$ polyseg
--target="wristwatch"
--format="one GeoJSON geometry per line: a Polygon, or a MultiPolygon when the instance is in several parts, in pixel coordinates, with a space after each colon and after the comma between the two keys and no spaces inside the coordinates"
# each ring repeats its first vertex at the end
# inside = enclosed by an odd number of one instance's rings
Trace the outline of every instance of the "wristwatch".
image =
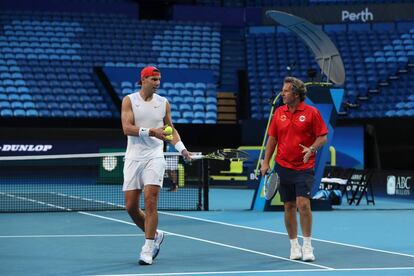
{"type": "Polygon", "coordinates": [[[315,147],[314,146],[310,146],[309,149],[310,149],[312,153],[317,153],[317,151],[315,147]]]}

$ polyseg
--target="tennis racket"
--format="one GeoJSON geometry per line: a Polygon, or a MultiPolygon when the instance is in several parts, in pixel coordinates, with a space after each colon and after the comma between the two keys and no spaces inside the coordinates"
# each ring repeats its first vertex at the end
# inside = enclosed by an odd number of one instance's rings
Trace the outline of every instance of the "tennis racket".
{"type": "Polygon", "coordinates": [[[203,159],[222,160],[235,160],[235,159],[239,160],[244,161],[248,159],[248,153],[240,150],[234,149],[220,149],[216,151],[205,155],[204,155],[200,153],[191,155],[191,159],[196,160],[203,159]]]}
{"type": "Polygon", "coordinates": [[[268,200],[272,200],[276,194],[279,188],[280,184],[280,179],[276,171],[272,170],[270,172],[266,173],[264,181],[264,191],[265,199],[268,200]]]}

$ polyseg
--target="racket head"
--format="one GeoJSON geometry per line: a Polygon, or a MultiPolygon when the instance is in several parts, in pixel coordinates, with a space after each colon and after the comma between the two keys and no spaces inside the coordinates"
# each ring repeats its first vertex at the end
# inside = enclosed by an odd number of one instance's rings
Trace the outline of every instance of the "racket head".
{"type": "Polygon", "coordinates": [[[248,153],[240,150],[234,149],[219,149],[214,152],[204,155],[203,155],[199,158],[197,157],[192,159],[199,159],[204,158],[202,159],[222,160],[220,161],[227,160],[233,160],[246,161],[248,158],[248,153]]]}
{"type": "Polygon", "coordinates": [[[216,154],[224,159],[233,160],[231,159],[236,159],[241,161],[245,161],[247,160],[249,156],[247,152],[241,150],[235,149],[221,149],[217,150],[216,154]]]}
{"type": "Polygon", "coordinates": [[[280,179],[277,173],[278,172],[272,171],[271,172],[265,175],[264,186],[265,190],[264,195],[265,193],[265,199],[268,200],[272,200],[276,194],[279,188],[280,184],[280,179]]]}

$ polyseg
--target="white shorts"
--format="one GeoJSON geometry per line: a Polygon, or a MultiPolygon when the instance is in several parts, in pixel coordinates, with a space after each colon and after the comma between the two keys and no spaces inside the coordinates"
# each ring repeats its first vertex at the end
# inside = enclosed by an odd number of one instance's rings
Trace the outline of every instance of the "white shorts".
{"type": "Polygon", "coordinates": [[[125,159],[123,172],[124,176],[123,191],[136,190],[142,190],[145,185],[157,185],[162,187],[163,183],[163,179],[165,171],[166,163],[164,158],[155,158],[150,160],[138,161],[135,160],[125,159]]]}

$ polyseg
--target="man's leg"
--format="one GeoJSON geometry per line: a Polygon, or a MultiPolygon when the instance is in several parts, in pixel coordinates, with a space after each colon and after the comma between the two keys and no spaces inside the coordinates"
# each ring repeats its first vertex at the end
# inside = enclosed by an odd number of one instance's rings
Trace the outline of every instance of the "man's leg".
{"type": "Polygon", "coordinates": [[[299,210],[300,216],[300,222],[303,236],[302,259],[304,261],[314,261],[315,257],[313,253],[313,249],[311,245],[311,241],[312,219],[312,215],[310,203],[310,199],[305,197],[297,197],[297,205],[299,210]]]}
{"type": "Polygon", "coordinates": [[[289,239],[293,239],[297,238],[297,229],[296,208],[297,210],[296,204],[294,201],[284,202],[284,208],[285,210],[284,217],[286,229],[288,233],[289,237],[289,239]]]}
{"type": "Polygon", "coordinates": [[[145,208],[145,233],[146,239],[154,239],[156,231],[158,224],[158,215],[157,206],[160,189],[160,186],[156,185],[146,185],[144,189],[144,194],[145,200],[144,198],[145,208]]]}
{"type": "Polygon", "coordinates": [[[142,190],[131,190],[129,191],[125,191],[125,201],[126,209],[131,218],[136,225],[144,232],[145,232],[145,227],[144,229],[145,221],[145,215],[143,211],[139,208],[140,195],[141,195],[142,190]]]}
{"type": "Polygon", "coordinates": [[[310,199],[305,197],[299,197],[301,196],[297,197],[297,204],[300,216],[300,223],[302,231],[303,236],[306,237],[310,237],[311,235],[312,221],[312,215],[310,203],[310,199]]]}
{"type": "Polygon", "coordinates": [[[141,251],[139,263],[142,265],[151,265],[158,252],[155,252],[156,247],[155,244],[155,237],[157,229],[158,223],[158,218],[157,205],[160,188],[161,187],[157,185],[145,185],[144,190],[145,217],[145,223],[144,221],[145,229],[145,243],[141,251]]]}
{"type": "Polygon", "coordinates": [[[297,222],[296,215],[297,211],[296,202],[294,201],[289,201],[284,203],[285,212],[284,216],[286,229],[287,230],[290,241],[291,246],[290,255],[290,259],[297,260],[302,258],[302,252],[297,237],[297,222]]]}

